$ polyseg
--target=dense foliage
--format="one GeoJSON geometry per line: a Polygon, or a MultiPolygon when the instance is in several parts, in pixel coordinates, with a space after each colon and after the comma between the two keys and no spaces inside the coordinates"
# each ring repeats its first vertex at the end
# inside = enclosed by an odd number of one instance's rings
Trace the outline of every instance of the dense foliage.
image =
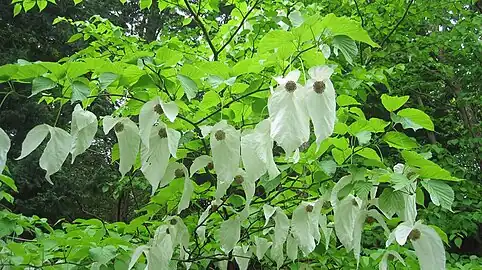
{"type": "Polygon", "coordinates": [[[0,266],[4,269],[278,269],[482,269],[482,209],[480,173],[482,164],[480,91],[482,79],[481,1],[280,1],[188,1],[87,1],[13,0],[9,8],[2,33],[6,50],[1,52],[0,81],[0,206],[0,266]],[[19,22],[29,26],[25,33],[15,27],[19,22]]]}

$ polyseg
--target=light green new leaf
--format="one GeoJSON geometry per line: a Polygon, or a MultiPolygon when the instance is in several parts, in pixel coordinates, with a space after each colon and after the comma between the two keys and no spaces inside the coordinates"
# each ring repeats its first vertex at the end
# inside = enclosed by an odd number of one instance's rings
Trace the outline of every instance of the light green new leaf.
{"type": "Polygon", "coordinates": [[[71,151],[72,155],[72,163],[73,163],[77,155],[81,154],[89,148],[92,143],[98,127],[97,118],[93,113],[83,109],[78,103],[73,110],[72,117],[71,125],[72,147],[71,151]]]}
{"type": "Polygon", "coordinates": [[[341,51],[346,60],[349,64],[353,64],[353,59],[358,53],[358,48],[354,40],[353,41],[350,37],[343,35],[339,35],[341,36],[336,36],[333,40],[334,51],[335,55],[338,55],[338,50],[341,51]]]}
{"type": "Polygon", "coordinates": [[[403,150],[402,155],[406,163],[406,164],[419,169],[418,173],[421,178],[426,178],[443,180],[454,181],[460,181],[461,179],[451,176],[450,172],[442,168],[433,162],[427,159],[421,155],[411,151],[403,150]]]}
{"type": "Polygon", "coordinates": [[[27,12],[31,9],[36,5],[36,1],[34,0],[24,0],[23,3],[23,7],[25,11],[26,12],[27,12]]]}
{"type": "Polygon", "coordinates": [[[48,4],[47,0],[37,0],[37,4],[39,8],[39,11],[43,11],[47,6],[47,2],[48,4]]]}
{"type": "Polygon", "coordinates": [[[101,74],[100,73],[99,78],[98,78],[101,90],[104,90],[109,86],[115,81],[116,81],[119,76],[117,74],[109,72],[105,72],[101,74]]]}
{"type": "Polygon", "coordinates": [[[216,91],[207,91],[203,96],[203,98],[200,104],[199,105],[199,109],[208,111],[207,110],[221,103],[221,99],[219,95],[216,91]]]}
{"type": "Polygon", "coordinates": [[[116,257],[116,249],[114,246],[108,245],[110,246],[92,248],[88,251],[93,260],[100,263],[101,265],[105,265],[109,262],[114,258],[116,257]]]}
{"type": "Polygon", "coordinates": [[[402,97],[394,96],[390,96],[386,94],[384,94],[381,96],[381,100],[384,107],[390,112],[391,112],[395,111],[401,107],[408,101],[409,97],[410,96],[400,96],[402,97]]]}
{"type": "Polygon", "coordinates": [[[49,132],[49,126],[45,124],[42,124],[35,127],[31,130],[28,133],[25,139],[22,144],[22,147],[21,154],[16,160],[22,159],[28,155],[36,149],[42,142],[45,138],[49,132]]]}
{"type": "Polygon", "coordinates": [[[339,95],[336,100],[336,101],[338,105],[344,107],[342,106],[359,105],[361,104],[354,98],[350,96],[346,95],[339,95]]]}
{"type": "Polygon", "coordinates": [[[89,86],[84,83],[80,81],[74,81],[72,84],[72,94],[71,101],[73,102],[78,101],[82,101],[86,99],[89,95],[90,94],[90,90],[89,86]]]}
{"type": "MultiPolygon", "coordinates": [[[[412,108],[408,108],[402,110],[397,113],[398,116],[408,119],[414,123],[428,130],[433,131],[434,131],[434,125],[432,121],[428,115],[424,112],[420,110],[412,108]]],[[[414,128],[412,129],[416,130],[418,129],[414,128]]]]}
{"type": "Polygon", "coordinates": [[[141,10],[143,9],[150,8],[152,4],[152,0],[140,0],[139,3],[140,8],[141,10]]]}
{"type": "Polygon", "coordinates": [[[22,10],[22,5],[18,3],[16,4],[15,4],[13,12],[13,16],[16,17],[22,10]]]}
{"type": "Polygon", "coordinates": [[[48,127],[50,133],[50,139],[47,144],[40,158],[39,163],[40,167],[46,171],[45,179],[50,183],[53,184],[49,176],[60,170],[61,167],[70,152],[72,145],[72,138],[70,134],[64,130],[56,127],[48,127]]]}
{"type": "Polygon", "coordinates": [[[196,83],[190,78],[184,75],[180,74],[178,74],[177,77],[180,82],[183,89],[188,99],[190,100],[196,96],[198,92],[198,87],[196,83]]]}
{"type": "Polygon", "coordinates": [[[359,150],[355,149],[355,152],[356,154],[366,158],[371,159],[378,161],[382,161],[381,160],[379,156],[376,151],[370,148],[363,148],[359,150]]]}
{"type": "Polygon", "coordinates": [[[452,211],[451,207],[454,201],[454,192],[452,188],[447,184],[441,181],[433,180],[428,180],[424,181],[421,181],[422,186],[426,189],[430,196],[432,202],[436,205],[449,210],[452,211]]]}
{"type": "Polygon", "coordinates": [[[0,129],[0,174],[2,173],[5,167],[6,162],[7,158],[7,154],[10,148],[11,144],[10,138],[9,137],[1,127],[0,129]]]}
{"type": "Polygon", "coordinates": [[[238,242],[240,238],[240,234],[241,226],[240,219],[236,216],[234,216],[227,220],[222,223],[221,222],[219,234],[220,238],[221,249],[227,254],[235,247],[238,242]]]}
{"type": "Polygon", "coordinates": [[[6,185],[10,188],[16,192],[18,192],[18,189],[16,185],[15,186],[15,181],[11,178],[5,175],[1,174],[0,175],[0,182],[1,182],[6,185]]]}
{"type": "Polygon", "coordinates": [[[384,141],[392,147],[399,149],[411,149],[419,147],[417,143],[414,138],[409,137],[403,133],[394,131],[391,131],[386,133],[383,137],[383,141],[384,141]]]}
{"type": "Polygon", "coordinates": [[[369,36],[366,30],[357,22],[347,17],[337,17],[335,14],[331,13],[323,17],[321,21],[316,16],[311,19],[317,22],[316,27],[322,31],[327,27],[334,36],[345,35],[349,37],[354,40],[366,43],[374,47],[379,47],[369,36]]]}
{"type": "Polygon", "coordinates": [[[32,83],[32,92],[30,96],[30,97],[35,95],[43,91],[51,89],[57,86],[57,83],[48,78],[42,77],[37,77],[39,78],[35,78],[32,83]]]}

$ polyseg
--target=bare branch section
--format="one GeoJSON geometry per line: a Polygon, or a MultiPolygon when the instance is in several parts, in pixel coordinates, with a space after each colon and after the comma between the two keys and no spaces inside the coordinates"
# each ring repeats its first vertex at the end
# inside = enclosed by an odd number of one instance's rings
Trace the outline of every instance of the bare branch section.
{"type": "Polygon", "coordinates": [[[402,17],[397,23],[395,26],[390,32],[383,40],[380,45],[380,47],[384,47],[382,46],[388,41],[389,37],[393,34],[403,21],[406,17],[410,8],[414,1],[415,0],[411,0],[408,5],[402,17]]]}
{"type": "Polygon", "coordinates": [[[207,31],[206,27],[205,27],[197,13],[195,13],[188,1],[189,0],[184,0],[184,2],[189,12],[193,17],[196,22],[199,26],[200,27],[203,34],[208,43],[211,50],[213,52],[214,60],[218,60],[218,52],[214,46],[208,32],[207,31]]]}

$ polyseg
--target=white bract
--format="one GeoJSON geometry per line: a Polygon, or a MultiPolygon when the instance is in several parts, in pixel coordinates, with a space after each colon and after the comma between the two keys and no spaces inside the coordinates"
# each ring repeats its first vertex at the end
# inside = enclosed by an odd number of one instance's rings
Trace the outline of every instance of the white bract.
{"type": "Polygon", "coordinates": [[[259,261],[261,261],[265,254],[268,249],[272,246],[272,242],[269,242],[266,238],[260,237],[255,236],[255,243],[256,251],[256,255],[259,261]]]}
{"type": "Polygon", "coordinates": [[[284,255],[283,248],[288,236],[290,225],[290,220],[280,207],[272,207],[268,205],[264,205],[263,209],[266,220],[265,227],[272,217],[275,223],[274,229],[274,233],[272,236],[272,240],[273,244],[271,248],[271,256],[273,260],[277,263],[277,267],[280,268],[284,261],[284,255]]]}
{"type": "Polygon", "coordinates": [[[139,131],[137,125],[133,121],[126,117],[116,118],[110,116],[106,116],[103,120],[103,130],[106,135],[113,127],[118,140],[120,156],[120,163],[119,170],[122,176],[122,177],[129,171],[135,163],[136,159],[139,149],[140,142],[139,131]]]}
{"type": "Polygon", "coordinates": [[[401,262],[404,266],[406,265],[405,262],[398,252],[390,250],[388,250],[384,253],[379,265],[379,270],[388,270],[389,259],[396,259],[401,262]]]}
{"type": "Polygon", "coordinates": [[[50,138],[40,158],[39,163],[40,167],[46,171],[45,179],[50,183],[53,184],[50,178],[51,175],[60,170],[61,167],[68,155],[71,149],[72,143],[72,136],[64,130],[44,124],[37,126],[30,130],[22,144],[22,149],[20,157],[17,158],[17,160],[24,158],[38,147],[50,132],[50,138]]]}
{"type": "Polygon", "coordinates": [[[252,251],[247,244],[242,246],[238,246],[234,247],[233,252],[233,254],[238,265],[240,270],[245,270],[248,268],[249,264],[250,258],[252,255],[252,251]]]}
{"type": "Polygon", "coordinates": [[[89,148],[92,143],[98,127],[97,118],[92,112],[82,109],[81,105],[77,104],[74,109],[72,116],[71,126],[72,146],[71,152],[72,156],[72,163],[74,163],[76,156],[83,153],[89,148]]]}
{"type": "Polygon", "coordinates": [[[312,203],[303,202],[294,210],[291,222],[291,231],[298,244],[304,255],[307,255],[313,251],[320,240],[319,223],[320,212],[323,204],[324,203],[320,200],[312,203]]]}
{"type": "Polygon", "coordinates": [[[321,142],[332,134],[333,132],[336,119],[336,94],[332,83],[329,77],[334,73],[333,69],[327,66],[317,66],[311,68],[308,72],[310,78],[307,82],[305,88],[306,93],[305,96],[305,102],[308,113],[314,127],[314,131],[316,138],[316,142],[319,146],[321,142]]]}
{"type": "Polygon", "coordinates": [[[217,175],[217,180],[216,199],[219,199],[224,196],[227,190],[233,181],[238,171],[240,160],[240,132],[233,127],[227,124],[227,120],[222,120],[212,127],[210,138],[210,143],[212,152],[214,168],[217,175]]]}
{"type": "Polygon", "coordinates": [[[272,149],[273,149],[273,142],[270,133],[271,125],[270,121],[266,119],[257,124],[253,131],[244,133],[241,139],[241,155],[244,167],[249,178],[256,180],[258,179],[267,172],[268,172],[270,179],[274,178],[280,173],[274,161],[272,149]]]}
{"type": "Polygon", "coordinates": [[[309,119],[304,102],[304,92],[301,86],[297,82],[299,78],[300,74],[299,70],[289,72],[285,78],[280,77],[274,78],[278,83],[278,87],[272,93],[268,100],[269,119],[271,120],[271,136],[284,150],[287,157],[291,157],[295,150],[298,154],[298,149],[301,145],[309,140],[310,131],[309,124],[309,119]]]}
{"type": "Polygon", "coordinates": [[[434,270],[445,269],[445,252],[442,240],[435,230],[429,226],[422,224],[419,220],[415,223],[409,222],[404,222],[399,224],[390,235],[386,243],[387,247],[395,241],[402,246],[406,244],[408,238],[410,240],[419,261],[421,270],[434,270]]]}
{"type": "Polygon", "coordinates": [[[209,164],[213,162],[212,159],[212,157],[205,155],[201,155],[194,160],[190,167],[189,172],[190,170],[190,175],[191,177],[197,172],[201,169],[208,166],[209,164]]]}
{"type": "Polygon", "coordinates": [[[173,123],[179,112],[178,106],[173,102],[164,103],[158,95],[152,101],[147,102],[143,105],[139,114],[139,130],[142,143],[148,148],[150,144],[149,139],[151,133],[150,131],[154,124],[158,122],[160,115],[164,113],[167,118],[173,123]]]}
{"type": "Polygon", "coordinates": [[[170,156],[176,157],[177,149],[181,135],[178,131],[167,127],[162,121],[159,125],[152,127],[150,131],[149,142],[149,146],[141,145],[141,170],[146,178],[152,186],[152,196],[159,186],[159,184],[164,176],[168,165],[170,156]]]}
{"type": "Polygon", "coordinates": [[[221,248],[227,255],[235,247],[238,242],[240,238],[241,225],[239,217],[235,216],[234,216],[222,223],[221,224],[219,233],[221,248]]]}
{"type": "Polygon", "coordinates": [[[11,144],[10,138],[9,137],[5,132],[4,130],[0,128],[0,174],[2,173],[5,167],[6,162],[7,158],[7,154],[10,148],[11,144]]]}

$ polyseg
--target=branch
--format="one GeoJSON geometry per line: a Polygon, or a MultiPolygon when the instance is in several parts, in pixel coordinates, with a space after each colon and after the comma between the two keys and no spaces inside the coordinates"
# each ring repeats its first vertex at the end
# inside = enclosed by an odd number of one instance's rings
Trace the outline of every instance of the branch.
{"type": "MultiPolygon", "coordinates": [[[[359,8],[359,6],[356,0],[354,0],[357,12],[359,17],[360,17],[361,23],[362,28],[364,28],[365,24],[364,19],[361,12],[359,8]]],[[[361,42],[359,42],[360,50],[360,64],[363,65],[363,43],[361,42]]]]}
{"type": "Polygon", "coordinates": [[[293,63],[301,54],[310,50],[317,47],[316,45],[313,45],[309,47],[298,52],[296,56],[294,56],[290,62],[283,71],[283,76],[284,76],[289,68],[293,63]]]}
{"type": "Polygon", "coordinates": [[[207,41],[212,52],[213,52],[215,62],[217,59],[218,61],[218,52],[214,46],[211,39],[210,38],[208,33],[207,30],[199,17],[194,11],[190,5],[188,1],[189,0],[184,0],[184,4],[185,3],[188,10],[201,29],[203,33],[203,34],[207,41]]]}
{"type": "Polygon", "coordinates": [[[260,1],[261,0],[257,0],[254,4],[242,19],[236,30],[234,31],[227,41],[217,52],[218,54],[222,52],[233,39],[241,28],[243,27],[244,23],[250,14],[254,9],[256,6],[260,1]]]}
{"type": "Polygon", "coordinates": [[[380,47],[384,47],[383,46],[388,39],[395,31],[399,26],[405,18],[406,17],[411,6],[413,4],[414,0],[411,0],[408,5],[402,17],[391,31],[383,40],[380,45],[380,47]]]}
{"type": "Polygon", "coordinates": [[[194,123],[194,124],[198,125],[211,117],[222,110],[223,107],[226,107],[239,100],[241,100],[241,99],[256,93],[269,90],[269,88],[264,88],[262,89],[258,89],[243,95],[237,98],[233,98],[233,100],[232,100],[212,113],[208,115],[200,120],[194,123]]]}

